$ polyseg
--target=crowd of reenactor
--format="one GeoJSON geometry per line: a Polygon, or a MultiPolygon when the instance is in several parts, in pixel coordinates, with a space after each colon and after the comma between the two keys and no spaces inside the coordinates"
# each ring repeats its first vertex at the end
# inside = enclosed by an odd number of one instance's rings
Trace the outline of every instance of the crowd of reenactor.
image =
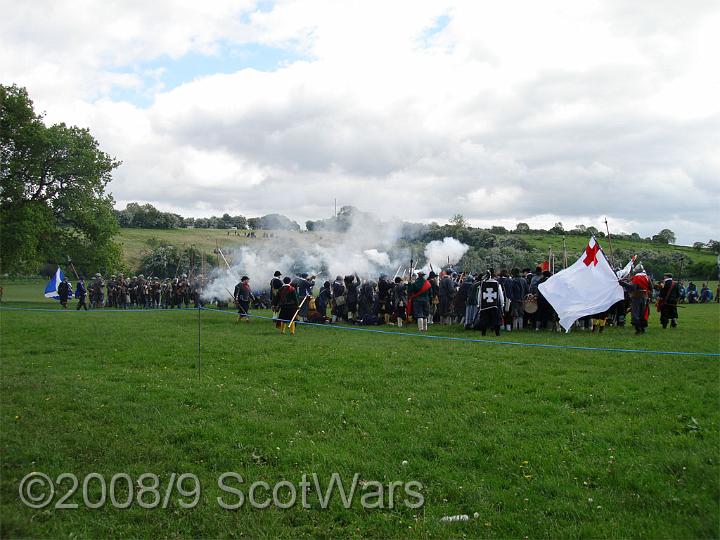
{"type": "MultiPolygon", "coordinates": [[[[391,324],[401,326],[411,321],[417,323],[418,331],[427,331],[429,324],[445,325],[458,324],[468,330],[491,331],[498,335],[500,331],[539,330],[561,331],[557,314],[550,303],[542,295],[539,286],[552,276],[552,272],[539,266],[533,270],[526,268],[467,274],[444,268],[440,273],[416,271],[410,277],[380,275],[377,280],[362,279],[356,274],[336,277],[334,281],[318,283],[317,276],[302,273],[290,278],[277,270],[270,284],[271,302],[277,324],[282,329],[290,320],[290,315],[297,313],[297,319],[307,322],[324,324],[341,322],[363,325],[391,324]]],[[[659,283],[654,283],[639,265],[629,276],[619,281],[625,290],[624,298],[604,312],[588,315],[575,322],[576,329],[602,332],[606,326],[625,327],[627,319],[638,333],[645,333],[651,305],[654,301],[663,327],[676,327],[678,322],[677,305],[680,301],[680,287],[670,274],[665,274],[659,283]]],[[[243,300],[238,314],[246,319],[249,309],[248,299],[249,278],[245,275],[236,289],[236,301],[243,300]]]]}
{"type": "Polygon", "coordinates": [[[197,307],[201,305],[201,295],[204,280],[199,276],[190,278],[184,273],[179,277],[162,279],[157,277],[146,277],[141,274],[137,276],[126,277],[122,274],[112,275],[106,280],[100,274],[96,274],[87,286],[87,292],[90,309],[108,308],[129,309],[164,309],[197,307]]]}

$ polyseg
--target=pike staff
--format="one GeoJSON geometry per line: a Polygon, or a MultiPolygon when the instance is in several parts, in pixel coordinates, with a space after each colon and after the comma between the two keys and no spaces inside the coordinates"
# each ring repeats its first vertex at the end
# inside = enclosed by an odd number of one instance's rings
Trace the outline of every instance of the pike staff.
{"type": "Polygon", "coordinates": [[[680,267],[679,269],[677,281],[678,285],[680,284],[681,280],[682,273],[684,260],[684,255],[681,255],[680,260],[680,267]]]}
{"type": "Polygon", "coordinates": [[[218,246],[217,250],[220,256],[221,256],[227,267],[229,272],[233,274],[236,279],[238,279],[238,276],[229,264],[222,251],[218,246]]]}
{"type": "MultiPolygon", "coordinates": [[[[291,334],[294,334],[295,322],[296,319],[302,307],[305,302],[310,296],[306,295],[300,303],[295,313],[290,321],[289,320],[288,326],[290,329],[291,334]]],[[[284,329],[283,332],[284,334],[284,329]]]]}
{"type": "Polygon", "coordinates": [[[68,264],[69,264],[73,271],[76,277],[76,280],[79,281],[79,276],[70,257],[68,255],[67,260],[68,264]]]}

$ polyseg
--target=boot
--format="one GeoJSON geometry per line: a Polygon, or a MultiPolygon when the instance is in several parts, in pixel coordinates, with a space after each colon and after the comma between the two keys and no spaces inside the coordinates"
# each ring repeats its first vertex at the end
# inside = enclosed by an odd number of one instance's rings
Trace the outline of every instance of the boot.
{"type": "Polygon", "coordinates": [[[605,326],[600,326],[599,329],[599,333],[603,333],[605,326]]]}
{"type": "Polygon", "coordinates": [[[428,330],[428,319],[422,319],[423,323],[423,331],[427,332],[428,330]]]}
{"type": "Polygon", "coordinates": [[[295,334],[295,330],[296,324],[295,322],[291,322],[289,326],[290,330],[290,334],[293,335],[295,334]]]}
{"type": "Polygon", "coordinates": [[[422,318],[418,318],[417,321],[418,331],[422,332],[424,328],[423,320],[422,318]]]}
{"type": "Polygon", "coordinates": [[[390,317],[388,313],[385,313],[383,318],[386,325],[390,323],[390,317]]]}
{"type": "Polygon", "coordinates": [[[280,323],[281,334],[285,334],[287,326],[287,324],[283,322],[284,323],[280,323]]]}
{"type": "Polygon", "coordinates": [[[678,326],[677,319],[673,319],[675,318],[671,319],[671,326],[672,328],[676,328],[678,326]]]}
{"type": "Polygon", "coordinates": [[[500,327],[496,327],[495,330],[495,335],[499,337],[500,335],[500,327]]]}
{"type": "Polygon", "coordinates": [[[402,320],[399,316],[397,319],[397,324],[398,328],[402,328],[403,324],[402,320]]]}

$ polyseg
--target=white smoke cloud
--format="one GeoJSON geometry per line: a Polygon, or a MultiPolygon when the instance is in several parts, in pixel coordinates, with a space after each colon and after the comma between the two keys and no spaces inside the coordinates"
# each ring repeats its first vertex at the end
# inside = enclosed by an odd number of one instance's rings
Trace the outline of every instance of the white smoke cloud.
{"type": "Polygon", "coordinates": [[[398,245],[400,234],[400,223],[372,223],[365,219],[358,219],[353,221],[348,231],[343,233],[326,232],[314,234],[299,233],[290,237],[278,237],[262,241],[254,245],[222,250],[231,266],[229,270],[221,259],[222,268],[216,270],[203,295],[205,299],[228,298],[242,275],[251,277],[251,286],[254,291],[269,290],[269,284],[275,271],[280,271],[285,276],[294,277],[301,273],[317,276],[316,283],[321,284],[326,280],[333,281],[336,276],[343,276],[357,273],[361,279],[376,280],[382,273],[393,277],[401,266],[409,267],[410,251],[398,245]]]}
{"type": "MultiPolygon", "coordinates": [[[[222,267],[215,270],[202,296],[207,300],[229,298],[242,275],[250,276],[253,291],[268,291],[270,282],[275,271],[279,271],[284,275],[293,278],[301,273],[317,276],[316,283],[317,287],[326,280],[333,281],[335,277],[356,274],[363,280],[376,280],[382,273],[392,278],[397,274],[407,276],[411,254],[409,248],[400,245],[400,229],[397,224],[377,222],[373,224],[366,219],[355,219],[346,233],[297,234],[290,237],[276,237],[252,245],[222,251],[229,263],[230,269],[221,261],[222,267]]],[[[430,242],[423,248],[427,266],[421,268],[427,273],[431,262],[436,271],[445,266],[449,260],[451,264],[457,263],[468,250],[469,246],[450,236],[443,239],[430,242]]]]}
{"type": "Polygon", "coordinates": [[[434,269],[438,270],[444,266],[456,264],[464,255],[468,251],[469,246],[452,237],[445,237],[442,241],[438,240],[428,243],[425,248],[424,252],[428,265],[432,264],[434,269]]]}
{"type": "Polygon", "coordinates": [[[380,252],[376,249],[372,249],[364,250],[363,254],[364,253],[369,261],[380,266],[386,267],[386,268],[390,266],[390,259],[388,254],[384,252],[380,252]]]}

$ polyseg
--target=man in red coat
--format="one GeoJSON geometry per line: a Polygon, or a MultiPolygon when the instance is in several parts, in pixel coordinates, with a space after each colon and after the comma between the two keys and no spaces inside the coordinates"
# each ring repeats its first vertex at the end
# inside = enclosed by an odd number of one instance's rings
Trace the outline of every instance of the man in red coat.
{"type": "Polygon", "coordinates": [[[636,335],[645,333],[648,325],[649,313],[650,292],[652,284],[642,265],[636,265],[633,275],[628,282],[620,281],[620,284],[629,291],[631,302],[632,325],[635,327],[636,335]]]}

